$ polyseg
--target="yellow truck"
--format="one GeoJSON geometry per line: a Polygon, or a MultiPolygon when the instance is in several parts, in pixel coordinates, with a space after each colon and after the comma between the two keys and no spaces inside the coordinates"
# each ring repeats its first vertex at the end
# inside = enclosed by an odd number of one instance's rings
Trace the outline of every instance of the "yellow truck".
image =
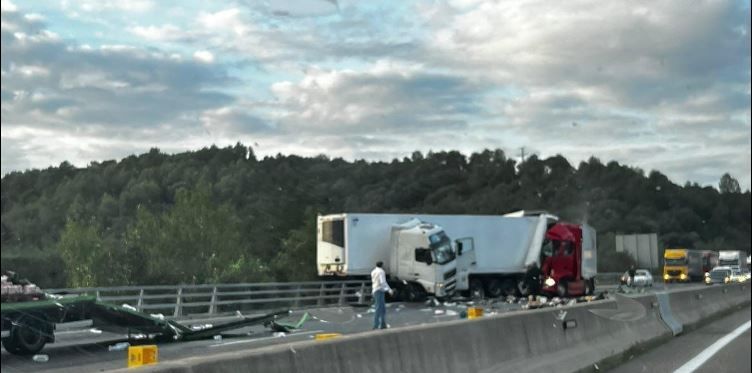
{"type": "Polygon", "coordinates": [[[698,281],[704,277],[702,252],[698,250],[689,250],[685,248],[667,248],[664,253],[664,261],[663,278],[664,282],[680,281],[681,282],[698,281]]]}

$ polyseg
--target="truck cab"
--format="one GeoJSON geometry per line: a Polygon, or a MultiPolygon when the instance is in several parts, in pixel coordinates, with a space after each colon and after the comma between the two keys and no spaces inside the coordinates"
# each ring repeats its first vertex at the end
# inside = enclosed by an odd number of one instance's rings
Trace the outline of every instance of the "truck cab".
{"type": "Polygon", "coordinates": [[[370,279],[370,273],[377,261],[383,262],[389,285],[397,292],[397,297],[409,301],[419,301],[429,295],[440,297],[448,297],[454,293],[456,286],[456,248],[442,226],[411,217],[381,214],[338,214],[334,215],[319,216],[317,238],[317,263],[319,276],[370,279]]]}
{"type": "Polygon", "coordinates": [[[596,272],[595,262],[596,248],[594,230],[588,226],[565,223],[556,223],[551,226],[546,233],[545,239],[541,253],[541,268],[543,283],[542,292],[563,296],[575,296],[593,294],[595,285],[594,280],[596,272]]]}

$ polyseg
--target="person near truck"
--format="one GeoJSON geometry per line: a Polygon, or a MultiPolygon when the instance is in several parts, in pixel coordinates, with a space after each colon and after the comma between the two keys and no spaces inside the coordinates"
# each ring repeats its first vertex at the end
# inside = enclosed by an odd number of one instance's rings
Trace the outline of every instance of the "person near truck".
{"type": "Polygon", "coordinates": [[[636,270],[634,265],[630,265],[630,267],[628,271],[628,280],[629,280],[627,285],[631,287],[634,283],[634,279],[636,274],[636,270]]]}
{"type": "Polygon", "coordinates": [[[380,261],[376,263],[376,267],[371,271],[372,287],[372,294],[374,301],[375,307],[374,322],[373,329],[386,329],[387,326],[385,318],[386,312],[385,297],[386,291],[393,295],[393,291],[389,286],[386,280],[385,272],[383,269],[383,262],[380,261]]]}
{"type": "Polygon", "coordinates": [[[528,263],[525,279],[525,283],[528,290],[528,294],[532,295],[536,295],[540,292],[541,280],[541,271],[538,266],[536,262],[528,263]]]}

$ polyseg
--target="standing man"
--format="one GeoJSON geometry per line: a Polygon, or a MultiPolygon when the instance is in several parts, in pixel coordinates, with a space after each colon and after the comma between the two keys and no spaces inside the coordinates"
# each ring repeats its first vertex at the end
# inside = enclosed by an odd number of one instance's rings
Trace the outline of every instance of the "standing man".
{"type": "Polygon", "coordinates": [[[634,265],[630,265],[628,272],[629,281],[628,286],[633,286],[634,282],[634,278],[636,274],[635,266],[634,265]]]}
{"type": "Polygon", "coordinates": [[[528,295],[536,295],[540,292],[541,278],[541,271],[538,267],[536,261],[528,264],[526,273],[525,278],[525,283],[528,291],[528,295]]]}
{"type": "Polygon", "coordinates": [[[375,305],[375,312],[373,329],[386,329],[387,325],[385,319],[386,310],[385,301],[385,293],[388,292],[393,295],[393,291],[387,284],[385,272],[383,269],[383,262],[379,261],[371,273],[372,285],[372,294],[375,305]]]}

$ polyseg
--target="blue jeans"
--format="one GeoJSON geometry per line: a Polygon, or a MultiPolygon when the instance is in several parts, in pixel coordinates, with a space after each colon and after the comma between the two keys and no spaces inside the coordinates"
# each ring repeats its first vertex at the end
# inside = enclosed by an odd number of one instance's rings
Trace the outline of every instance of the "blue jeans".
{"type": "Polygon", "coordinates": [[[382,329],[386,329],[386,325],[385,316],[386,312],[385,299],[385,291],[380,290],[373,292],[373,297],[375,305],[375,310],[373,330],[378,328],[382,329]]]}

